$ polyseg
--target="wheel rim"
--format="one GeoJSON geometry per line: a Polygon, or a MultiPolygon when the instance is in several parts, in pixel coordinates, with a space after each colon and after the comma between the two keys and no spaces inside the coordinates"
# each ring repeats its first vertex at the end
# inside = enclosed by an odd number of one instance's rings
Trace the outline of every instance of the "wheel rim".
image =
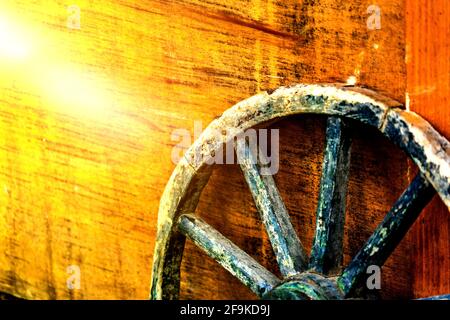
{"type": "Polygon", "coordinates": [[[449,209],[450,206],[450,143],[432,128],[430,124],[414,113],[403,110],[401,104],[366,89],[336,85],[298,85],[287,88],[280,88],[271,94],[263,93],[244,100],[226,111],[221,117],[213,121],[186,153],[173,172],[161,198],[158,216],[158,228],[154,254],[150,298],[155,299],[177,299],[179,293],[180,267],[186,236],[190,239],[261,298],[331,299],[341,299],[350,295],[359,284],[369,265],[382,266],[420,213],[436,192],[449,209]],[[268,234],[284,281],[280,280],[217,231],[192,214],[195,210],[201,193],[208,180],[212,170],[211,160],[217,150],[244,131],[256,125],[295,114],[317,114],[328,115],[323,166],[313,245],[309,260],[298,238],[271,175],[261,175],[261,165],[253,156],[247,143],[237,143],[235,147],[241,168],[268,234]],[[346,133],[347,119],[352,119],[377,128],[391,141],[405,151],[418,167],[420,171],[347,267],[335,278],[342,265],[342,240],[345,217],[345,200],[351,140],[346,133]],[[228,135],[216,135],[217,131],[225,129],[228,135]]]}

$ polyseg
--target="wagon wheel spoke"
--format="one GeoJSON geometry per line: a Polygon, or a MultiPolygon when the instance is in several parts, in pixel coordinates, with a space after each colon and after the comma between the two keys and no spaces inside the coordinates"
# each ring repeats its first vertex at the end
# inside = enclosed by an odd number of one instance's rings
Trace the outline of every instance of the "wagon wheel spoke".
{"type": "Polygon", "coordinates": [[[215,260],[256,294],[261,297],[281,281],[278,278],[262,266],[255,260],[216,230],[199,218],[192,215],[185,214],[180,216],[178,223],[178,228],[184,235],[190,239],[199,247],[215,260]]]}
{"type": "Polygon", "coordinates": [[[236,152],[240,166],[253,197],[256,206],[266,230],[277,260],[278,265],[281,273],[285,276],[293,275],[305,269],[306,265],[306,255],[302,245],[293,227],[288,213],[279,193],[273,178],[270,174],[262,174],[262,169],[268,162],[259,151],[259,156],[254,152],[257,148],[256,144],[251,146],[245,139],[239,138],[235,145],[236,152]]]}
{"type": "Polygon", "coordinates": [[[428,181],[422,174],[418,174],[412,182],[399,198],[371,236],[346,268],[338,279],[338,284],[342,291],[347,295],[359,284],[368,267],[372,265],[382,266],[393,251],[403,238],[411,226],[424,208],[431,200],[435,193],[434,189],[428,181]]]}
{"type": "Polygon", "coordinates": [[[343,239],[345,216],[345,206],[350,158],[350,154],[351,140],[348,134],[345,124],[341,118],[333,117],[329,117],[327,121],[326,138],[326,146],[325,146],[321,180],[316,217],[316,226],[314,239],[309,264],[310,269],[320,273],[328,274],[337,272],[342,263],[343,239]]]}

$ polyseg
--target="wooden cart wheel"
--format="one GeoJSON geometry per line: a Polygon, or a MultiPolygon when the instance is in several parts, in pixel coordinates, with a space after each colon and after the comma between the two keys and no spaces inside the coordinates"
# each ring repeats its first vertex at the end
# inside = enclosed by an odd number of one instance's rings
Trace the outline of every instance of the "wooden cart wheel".
{"type": "MultiPolygon", "coordinates": [[[[180,268],[186,236],[261,298],[274,299],[344,299],[350,296],[355,297],[355,289],[359,287],[370,265],[382,266],[424,208],[436,192],[450,209],[450,143],[435,131],[430,124],[413,112],[405,111],[399,103],[366,89],[336,85],[296,85],[291,87],[282,87],[270,94],[264,92],[241,102],[224,112],[221,117],[213,121],[186,153],[184,158],[177,165],[164,191],[159,207],[158,228],[154,254],[150,298],[155,299],[177,299],[179,295],[180,268]],[[261,174],[262,167],[248,143],[242,141],[235,143],[238,160],[270,240],[283,279],[279,279],[242,250],[194,214],[201,193],[208,180],[212,170],[211,160],[224,143],[233,143],[234,137],[254,126],[294,114],[322,114],[328,116],[325,147],[314,240],[309,259],[297,236],[285,207],[271,176],[261,174]],[[378,128],[382,134],[405,151],[418,167],[420,171],[396,202],[361,249],[347,266],[342,266],[344,217],[351,140],[346,133],[346,128],[353,120],[378,128]]],[[[437,296],[429,299],[444,299],[450,296],[437,296]]]]}

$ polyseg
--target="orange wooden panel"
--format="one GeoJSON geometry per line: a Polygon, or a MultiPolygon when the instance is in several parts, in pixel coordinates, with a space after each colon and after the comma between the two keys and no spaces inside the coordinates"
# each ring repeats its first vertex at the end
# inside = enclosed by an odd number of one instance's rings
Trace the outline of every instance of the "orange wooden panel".
{"type": "MultiPolygon", "coordinates": [[[[446,0],[429,1],[423,0],[409,0],[406,7],[407,73],[407,90],[410,101],[409,107],[429,121],[440,133],[450,139],[450,41],[450,2],[446,0]]],[[[412,270],[413,278],[413,289],[416,297],[422,297],[439,294],[450,294],[450,215],[448,209],[437,197],[422,214],[415,225],[411,236],[413,240],[414,248],[412,260],[414,262],[412,270]]]]}

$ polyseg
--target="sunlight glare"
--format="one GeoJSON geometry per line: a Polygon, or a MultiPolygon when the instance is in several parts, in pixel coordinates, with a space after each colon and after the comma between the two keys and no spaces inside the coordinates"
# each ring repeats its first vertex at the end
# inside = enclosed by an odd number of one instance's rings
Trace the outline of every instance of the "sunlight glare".
{"type": "Polygon", "coordinates": [[[22,60],[26,58],[29,54],[30,50],[30,44],[21,32],[14,26],[6,22],[5,18],[0,18],[0,56],[10,59],[18,60],[22,60]]]}

